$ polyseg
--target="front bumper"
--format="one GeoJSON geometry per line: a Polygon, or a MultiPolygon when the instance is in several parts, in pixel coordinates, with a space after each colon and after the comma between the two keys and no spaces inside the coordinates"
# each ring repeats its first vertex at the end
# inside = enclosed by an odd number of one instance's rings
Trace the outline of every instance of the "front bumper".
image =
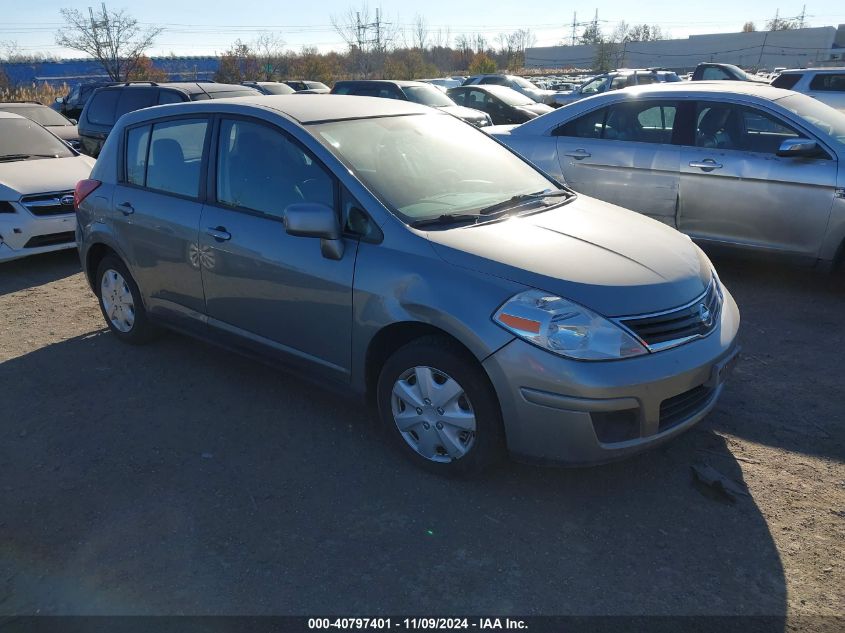
{"type": "Polygon", "coordinates": [[[8,261],[32,255],[67,249],[76,247],[75,236],[76,218],[74,214],[40,217],[36,217],[22,209],[14,213],[0,213],[0,262],[8,261]]]}
{"type": "Polygon", "coordinates": [[[500,401],[509,452],[517,459],[571,465],[597,464],[627,457],[674,437],[698,422],[714,407],[722,391],[725,379],[739,351],[735,341],[740,319],[736,302],[725,288],[719,327],[705,337],[671,349],[625,360],[597,362],[576,361],[557,356],[519,339],[514,340],[485,360],[483,364],[493,383],[500,401]]]}

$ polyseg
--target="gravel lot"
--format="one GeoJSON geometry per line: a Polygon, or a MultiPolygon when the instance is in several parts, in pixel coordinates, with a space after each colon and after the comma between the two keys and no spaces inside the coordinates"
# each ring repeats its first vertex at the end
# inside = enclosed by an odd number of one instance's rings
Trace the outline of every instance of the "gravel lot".
{"type": "Polygon", "coordinates": [[[561,470],[507,464],[476,481],[446,481],[414,469],[373,430],[369,411],[260,364],[175,334],[143,348],[125,347],[108,334],[73,251],[5,264],[0,271],[0,614],[451,614],[845,614],[845,291],[827,276],[788,267],[715,259],[719,272],[741,306],[744,356],[715,411],[695,429],[660,449],[625,462],[591,469],[561,470]],[[707,464],[747,487],[749,494],[732,504],[692,482],[692,464],[707,464]]]}

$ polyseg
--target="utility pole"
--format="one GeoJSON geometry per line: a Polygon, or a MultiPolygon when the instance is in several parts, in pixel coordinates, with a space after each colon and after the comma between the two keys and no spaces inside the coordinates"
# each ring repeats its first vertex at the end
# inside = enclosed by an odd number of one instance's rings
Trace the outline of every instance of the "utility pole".
{"type": "Polygon", "coordinates": [[[806,4],[802,6],[802,11],[799,17],[798,22],[798,28],[803,29],[805,26],[806,4]]]}
{"type": "Polygon", "coordinates": [[[571,35],[571,45],[574,46],[576,41],[577,14],[577,12],[573,12],[573,17],[571,35]]]}

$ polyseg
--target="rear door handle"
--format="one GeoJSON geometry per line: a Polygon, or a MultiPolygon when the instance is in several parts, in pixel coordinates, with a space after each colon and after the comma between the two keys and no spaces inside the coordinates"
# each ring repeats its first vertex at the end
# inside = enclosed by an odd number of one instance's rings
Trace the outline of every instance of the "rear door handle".
{"type": "Polygon", "coordinates": [[[701,161],[691,161],[689,164],[690,167],[697,168],[701,169],[705,171],[712,171],[716,169],[720,169],[723,167],[722,164],[717,163],[712,159],[707,158],[701,161]]]}
{"type": "Polygon", "coordinates": [[[132,214],[135,212],[134,208],[130,202],[124,202],[117,205],[118,209],[119,208],[125,217],[132,214]]]}
{"type": "Polygon", "coordinates": [[[574,158],[578,160],[585,159],[583,158],[591,157],[591,153],[590,153],[583,149],[577,149],[573,152],[564,153],[566,156],[574,158]]]}
{"type": "Polygon", "coordinates": [[[230,240],[232,236],[224,227],[219,226],[217,227],[211,227],[207,228],[206,233],[212,237],[218,242],[222,242],[230,240]]]}

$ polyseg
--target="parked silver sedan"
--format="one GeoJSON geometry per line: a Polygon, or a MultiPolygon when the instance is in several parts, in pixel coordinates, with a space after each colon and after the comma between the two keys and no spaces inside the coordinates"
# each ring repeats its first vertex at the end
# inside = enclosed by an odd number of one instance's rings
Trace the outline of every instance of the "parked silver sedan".
{"type": "Polygon", "coordinates": [[[842,260],[845,242],[845,115],[800,93],[742,82],[700,82],[651,85],[615,91],[583,100],[517,127],[493,127],[489,132],[548,173],[563,179],[578,192],[644,213],[678,229],[700,242],[792,255],[826,266],[842,260]]]}

